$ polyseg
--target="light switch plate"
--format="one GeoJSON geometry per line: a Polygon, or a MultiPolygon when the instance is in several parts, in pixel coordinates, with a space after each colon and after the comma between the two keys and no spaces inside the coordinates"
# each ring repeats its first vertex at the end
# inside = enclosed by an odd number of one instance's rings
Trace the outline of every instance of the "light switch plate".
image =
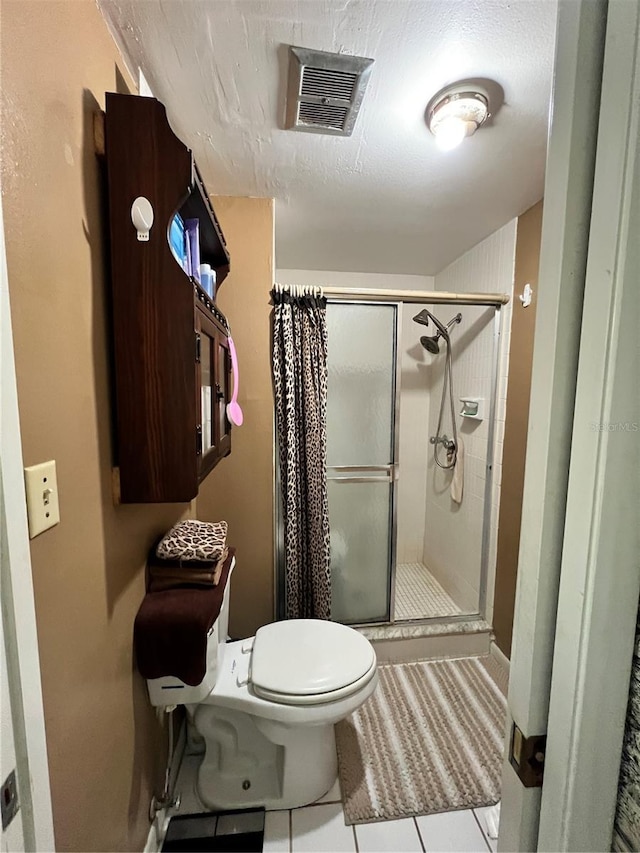
{"type": "Polygon", "coordinates": [[[60,522],[56,469],[55,460],[25,468],[25,481],[29,530],[29,537],[32,538],[60,522]]]}

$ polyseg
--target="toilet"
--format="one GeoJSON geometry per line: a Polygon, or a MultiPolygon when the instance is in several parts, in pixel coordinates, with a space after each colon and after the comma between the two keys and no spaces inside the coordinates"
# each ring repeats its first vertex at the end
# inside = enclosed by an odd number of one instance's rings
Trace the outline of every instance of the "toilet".
{"type": "Polygon", "coordinates": [[[356,630],[342,624],[312,619],[289,620],[263,626],[248,640],[226,642],[232,565],[218,616],[207,638],[207,670],[200,685],[191,686],[170,675],[147,680],[151,703],[156,706],[185,705],[188,717],[206,746],[197,777],[196,794],[204,806],[214,811],[262,806],[269,810],[294,808],[314,802],[333,786],[337,773],[334,725],[361,706],[377,686],[377,662],[372,644],[356,630]]]}

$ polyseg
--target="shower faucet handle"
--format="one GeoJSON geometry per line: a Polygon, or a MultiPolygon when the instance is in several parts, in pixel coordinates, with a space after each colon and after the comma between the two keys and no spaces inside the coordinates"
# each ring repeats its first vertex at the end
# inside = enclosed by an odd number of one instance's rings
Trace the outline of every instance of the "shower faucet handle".
{"type": "Polygon", "coordinates": [[[447,437],[446,433],[441,436],[430,436],[429,441],[432,445],[442,444],[447,451],[455,451],[456,447],[456,443],[452,440],[447,437]]]}

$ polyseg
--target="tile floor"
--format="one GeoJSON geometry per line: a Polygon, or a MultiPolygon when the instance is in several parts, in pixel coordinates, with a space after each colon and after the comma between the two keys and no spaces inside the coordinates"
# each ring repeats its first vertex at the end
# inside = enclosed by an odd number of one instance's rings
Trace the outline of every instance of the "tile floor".
{"type": "MultiPolygon", "coordinates": [[[[332,789],[315,804],[298,809],[267,812],[265,824],[264,853],[370,853],[390,851],[397,853],[446,853],[460,851],[464,853],[488,853],[496,850],[496,841],[488,838],[484,818],[485,809],[467,810],[413,818],[351,826],[345,826],[339,786],[337,781],[332,789]]],[[[189,790],[193,783],[199,760],[198,756],[186,756],[181,767],[177,788],[182,790],[181,814],[200,812],[202,808],[189,790]]]]}
{"type": "Polygon", "coordinates": [[[396,566],[395,605],[394,621],[398,621],[431,618],[436,617],[457,615],[462,612],[455,602],[423,563],[403,563],[396,566]]]}

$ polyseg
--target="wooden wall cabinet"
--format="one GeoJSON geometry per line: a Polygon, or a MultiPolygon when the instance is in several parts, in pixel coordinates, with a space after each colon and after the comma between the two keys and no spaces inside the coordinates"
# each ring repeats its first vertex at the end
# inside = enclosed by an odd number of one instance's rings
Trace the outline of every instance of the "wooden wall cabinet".
{"type": "Polygon", "coordinates": [[[116,414],[116,450],[121,502],[186,502],[197,496],[199,483],[231,449],[231,429],[225,413],[230,394],[230,363],[227,320],[194,278],[188,276],[175,258],[169,244],[169,228],[175,214],[199,220],[201,263],[209,263],[217,274],[218,288],[229,271],[229,256],[223,235],[191,152],[172,132],[163,104],[152,98],[107,93],[104,126],[104,144],[109,204],[114,377],[116,414]],[[147,240],[139,240],[131,218],[132,203],[140,195],[150,200],[155,218],[147,240]]]}

